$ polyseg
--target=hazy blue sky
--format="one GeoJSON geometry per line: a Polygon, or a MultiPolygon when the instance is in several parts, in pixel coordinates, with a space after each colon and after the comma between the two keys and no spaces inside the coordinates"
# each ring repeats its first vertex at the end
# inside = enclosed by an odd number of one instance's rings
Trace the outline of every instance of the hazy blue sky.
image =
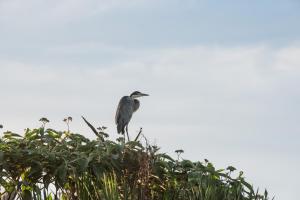
{"type": "Polygon", "coordinates": [[[131,122],[130,131],[132,135],[136,134],[141,125],[150,141],[162,147],[162,151],[169,152],[182,147],[185,151],[183,158],[198,160],[207,158],[220,168],[232,165],[245,172],[247,179],[262,189],[266,188],[279,200],[294,200],[298,198],[300,158],[300,122],[300,1],[294,0],[158,0],[0,0],[0,123],[7,129],[20,132],[25,128],[39,126],[38,118],[45,116],[51,120],[50,126],[64,129],[62,119],[70,114],[74,119],[71,129],[82,133],[89,137],[94,137],[79,117],[84,114],[92,123],[108,126],[112,137],[117,137],[114,122],[115,110],[120,97],[136,90],[149,93],[150,97],[141,99],[141,108],[134,116],[131,122]]]}

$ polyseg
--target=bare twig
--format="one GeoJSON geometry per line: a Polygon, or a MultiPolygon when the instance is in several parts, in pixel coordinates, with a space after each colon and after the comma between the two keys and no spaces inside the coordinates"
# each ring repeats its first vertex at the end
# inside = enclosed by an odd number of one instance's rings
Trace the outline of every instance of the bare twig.
{"type": "Polygon", "coordinates": [[[102,140],[100,141],[104,141],[104,137],[103,139],[102,135],[100,135],[94,126],[90,123],[82,116],[82,117],[85,122],[91,129],[95,134],[97,136],[102,140]]]}
{"type": "Polygon", "coordinates": [[[142,132],[142,128],[140,128],[140,130],[134,141],[137,141],[142,132]]]}

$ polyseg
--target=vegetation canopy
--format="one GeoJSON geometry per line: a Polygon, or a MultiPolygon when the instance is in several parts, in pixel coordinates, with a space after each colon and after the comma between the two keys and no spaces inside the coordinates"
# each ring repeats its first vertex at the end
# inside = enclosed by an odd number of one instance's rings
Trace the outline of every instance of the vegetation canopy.
{"type": "Polygon", "coordinates": [[[45,127],[49,120],[45,118],[41,118],[42,127],[34,129],[26,129],[24,134],[20,135],[9,131],[4,132],[0,140],[0,199],[20,199],[49,200],[56,199],[107,200],[208,200],[269,200],[267,191],[260,195],[250,184],[246,182],[242,172],[235,177],[231,173],[237,169],[231,166],[224,169],[215,169],[212,163],[207,160],[199,162],[181,159],[182,150],[176,150],[178,157],[174,159],[164,153],[160,153],[158,146],[150,145],[140,132],[135,140],[126,142],[122,136],[115,141],[109,140],[109,136],[105,131],[106,127],[97,128],[96,140],[90,140],[82,135],[70,132],[69,124],[73,119],[69,117],[63,120],[67,125],[67,131],[58,131],[45,127]]]}

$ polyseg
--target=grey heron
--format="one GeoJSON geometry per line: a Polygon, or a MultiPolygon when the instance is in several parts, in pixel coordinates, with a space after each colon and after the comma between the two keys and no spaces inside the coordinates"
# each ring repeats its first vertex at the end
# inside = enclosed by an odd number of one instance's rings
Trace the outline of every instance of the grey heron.
{"type": "Polygon", "coordinates": [[[119,102],[115,117],[115,122],[117,126],[117,132],[120,133],[125,134],[125,130],[126,128],[127,137],[129,142],[128,129],[128,124],[130,121],[134,112],[135,112],[139,109],[140,105],[140,103],[138,99],[137,98],[144,96],[150,96],[147,94],[145,94],[138,91],[134,91],[130,96],[123,96],[119,102]]]}

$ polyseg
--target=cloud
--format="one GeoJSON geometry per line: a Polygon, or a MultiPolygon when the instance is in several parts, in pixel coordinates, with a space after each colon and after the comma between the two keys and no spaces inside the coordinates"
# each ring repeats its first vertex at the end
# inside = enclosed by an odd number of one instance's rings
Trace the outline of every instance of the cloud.
{"type": "Polygon", "coordinates": [[[67,23],[68,22],[74,22],[82,19],[88,17],[105,12],[107,12],[120,6],[125,7],[129,7],[143,1],[135,0],[58,0],[48,1],[30,0],[26,1],[18,0],[0,0],[0,22],[9,26],[19,26],[24,25],[22,27],[39,25],[40,26],[48,26],[67,23]]]}
{"type": "MultiPolygon", "coordinates": [[[[163,112],[158,116],[165,118],[163,123],[173,123],[173,121],[168,122],[167,118],[180,122],[189,124],[207,120],[213,122],[217,119],[223,121],[226,114],[239,114],[248,113],[248,117],[255,117],[259,109],[265,109],[280,103],[284,100],[277,96],[284,92],[288,100],[291,95],[298,95],[297,91],[289,89],[299,80],[295,78],[300,72],[299,65],[300,61],[297,57],[300,47],[288,47],[275,49],[265,46],[259,45],[257,46],[233,47],[214,47],[198,46],[187,48],[179,48],[144,50],[138,51],[114,48],[109,48],[111,52],[125,52],[120,62],[116,56],[116,62],[107,63],[99,61],[92,63],[77,63],[67,61],[62,63],[47,64],[45,59],[43,64],[37,64],[33,62],[23,63],[19,61],[0,60],[2,78],[0,82],[8,87],[1,94],[9,93],[16,95],[25,91],[32,96],[39,96],[41,91],[46,97],[50,91],[59,95],[64,101],[61,105],[68,103],[69,90],[78,100],[76,107],[80,107],[80,99],[85,97],[79,94],[83,91],[90,97],[94,95],[100,99],[100,93],[104,96],[112,96],[112,92],[119,94],[125,94],[134,89],[148,90],[154,94],[154,102],[163,112]],[[171,113],[175,110],[179,112],[179,117],[171,113]],[[263,105],[262,101],[272,101],[267,105],[263,105]],[[224,108],[224,104],[229,107],[224,108]]],[[[77,47],[75,46],[51,49],[52,53],[59,52],[63,56],[67,54],[79,56],[86,53],[83,49],[87,47],[90,53],[103,49],[103,45],[90,47],[85,45],[77,47]]],[[[150,111],[151,121],[155,120],[155,112],[152,117],[150,111]]],[[[55,107],[58,102],[53,102],[51,106],[55,107]]]]}
{"type": "Polygon", "coordinates": [[[300,65],[299,67],[300,59],[300,48],[296,47],[293,46],[293,47],[284,48],[277,52],[276,59],[275,64],[276,62],[275,68],[279,69],[280,70],[286,70],[291,71],[300,70],[300,65]]]}
{"type": "MultiPolygon", "coordinates": [[[[40,64],[0,58],[1,111],[0,122],[8,129],[20,131],[27,126],[32,127],[39,125],[38,119],[43,116],[49,117],[52,127],[65,128],[61,120],[70,114],[75,119],[70,128],[83,133],[90,137],[94,137],[80,119],[82,114],[95,124],[108,126],[111,134],[115,137],[114,114],[119,98],[136,89],[150,93],[150,97],[141,99],[141,109],[134,116],[130,125],[131,134],[134,135],[141,125],[144,129],[144,132],[152,142],[156,141],[158,146],[163,146],[162,151],[172,152],[175,148],[185,148],[185,157],[195,159],[209,158],[219,166],[232,165],[244,170],[256,185],[269,188],[272,194],[276,194],[278,186],[277,181],[287,179],[279,174],[277,178],[272,177],[276,173],[267,173],[278,160],[280,166],[287,167],[281,162],[290,162],[299,168],[300,161],[295,152],[299,151],[299,124],[298,120],[300,93],[297,87],[300,83],[299,77],[300,73],[299,46],[289,46],[278,48],[262,45],[233,47],[215,46],[198,46],[182,48],[149,49],[139,50],[107,47],[115,57],[113,62],[84,62],[78,63],[70,61],[52,63],[46,59],[40,64]],[[269,183],[263,180],[275,180],[269,183]],[[261,167],[256,166],[264,161],[261,167]]],[[[106,48],[103,44],[85,45],[60,46],[51,49],[50,54],[56,54],[83,56],[85,47],[92,54],[106,48]]],[[[276,197],[282,197],[291,190],[287,189],[276,197]]]]}

